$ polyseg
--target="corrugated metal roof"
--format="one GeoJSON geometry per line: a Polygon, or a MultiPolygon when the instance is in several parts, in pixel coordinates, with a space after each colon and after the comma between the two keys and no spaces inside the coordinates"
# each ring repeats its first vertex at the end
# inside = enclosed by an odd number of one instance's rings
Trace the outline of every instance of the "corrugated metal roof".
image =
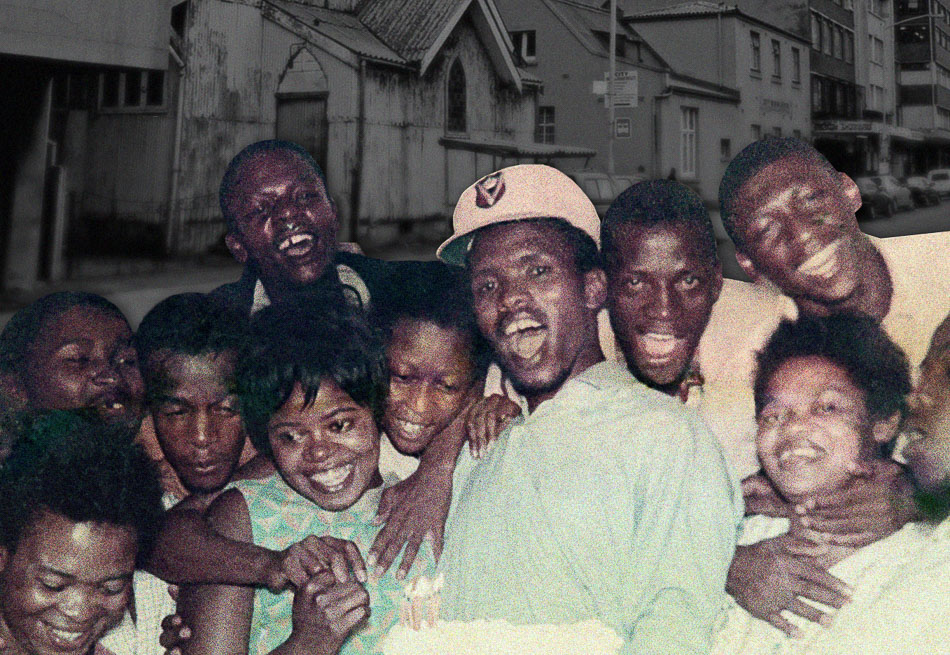
{"type": "Polygon", "coordinates": [[[435,42],[438,36],[444,29],[449,20],[462,4],[466,4],[471,0],[371,0],[360,7],[357,16],[371,31],[408,61],[419,62],[435,42]]]}
{"type": "Polygon", "coordinates": [[[696,0],[698,1],[688,2],[644,12],[632,12],[629,17],[680,16],[715,14],[724,11],[729,11],[737,9],[735,5],[729,5],[703,0],[696,0]]]}
{"type": "Polygon", "coordinates": [[[311,29],[355,52],[366,57],[406,65],[407,60],[391,48],[365,26],[355,14],[299,4],[285,0],[269,0],[270,4],[293,16],[305,24],[311,29]]]}

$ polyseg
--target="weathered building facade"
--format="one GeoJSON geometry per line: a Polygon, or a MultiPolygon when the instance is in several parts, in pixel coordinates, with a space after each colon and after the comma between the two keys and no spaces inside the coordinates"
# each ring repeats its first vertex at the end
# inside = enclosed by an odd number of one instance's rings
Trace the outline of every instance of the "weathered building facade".
{"type": "MultiPolygon", "coordinates": [[[[169,52],[169,5],[151,0],[76,0],[69,2],[35,0],[29,3],[0,2],[0,77],[4,90],[4,120],[0,126],[0,261],[4,286],[15,289],[31,287],[38,278],[56,278],[63,274],[60,263],[67,236],[66,219],[76,199],[95,182],[85,165],[85,152],[92,137],[90,123],[106,89],[106,100],[120,102],[137,111],[147,112],[149,106],[164,106],[169,52]]],[[[109,140],[116,141],[123,135],[111,134],[109,140]]]]}
{"type": "MultiPolygon", "coordinates": [[[[244,146],[259,139],[282,138],[298,141],[311,151],[324,168],[343,223],[342,239],[361,239],[432,218],[443,228],[461,191],[479,176],[511,163],[572,159],[581,163],[595,153],[591,149],[533,142],[539,80],[515,65],[511,41],[492,0],[189,0],[174,3],[148,3],[155,14],[158,53],[151,51],[150,70],[125,66],[92,74],[84,101],[65,113],[63,122],[71,136],[66,152],[71,190],[67,210],[73,242],[81,250],[120,242],[122,249],[181,254],[201,252],[220,240],[224,230],[217,199],[218,184],[229,160],[244,146]],[[161,74],[161,93],[150,85],[161,74]]],[[[42,157],[36,168],[41,179],[49,161],[42,157]]],[[[42,197],[42,182],[34,190],[42,197]]],[[[38,275],[25,276],[26,285],[38,275]]]]}

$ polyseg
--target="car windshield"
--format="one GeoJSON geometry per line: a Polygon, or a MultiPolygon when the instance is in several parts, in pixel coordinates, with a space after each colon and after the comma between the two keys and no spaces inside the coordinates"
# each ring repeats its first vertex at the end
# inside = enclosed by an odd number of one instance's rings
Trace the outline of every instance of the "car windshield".
{"type": "Polygon", "coordinates": [[[944,172],[934,173],[930,176],[933,180],[942,181],[950,180],[950,173],[944,172]]]}

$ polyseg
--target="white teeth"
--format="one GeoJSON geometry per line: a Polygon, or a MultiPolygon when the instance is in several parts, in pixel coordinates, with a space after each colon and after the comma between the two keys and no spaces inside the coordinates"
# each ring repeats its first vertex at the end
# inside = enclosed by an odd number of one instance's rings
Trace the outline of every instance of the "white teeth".
{"type": "Polygon", "coordinates": [[[818,459],[820,455],[820,451],[818,449],[811,447],[800,446],[782,451],[779,456],[779,463],[784,464],[788,462],[793,458],[814,461],[818,459]]]}
{"type": "Polygon", "coordinates": [[[312,241],[313,237],[307,234],[295,234],[282,241],[279,245],[279,250],[283,251],[301,243],[312,241]]]}
{"type": "Polygon", "coordinates": [[[824,248],[804,262],[798,268],[799,272],[809,275],[824,276],[828,276],[833,270],[837,262],[836,254],[839,246],[839,242],[834,242],[824,248]]]}
{"type": "Polygon", "coordinates": [[[323,487],[332,493],[338,491],[343,488],[346,479],[354,468],[354,464],[347,464],[342,466],[313,474],[310,478],[311,481],[323,487]]]}
{"type": "Polygon", "coordinates": [[[74,632],[63,630],[58,629],[50,627],[50,631],[58,638],[64,641],[70,642],[75,641],[80,638],[84,634],[81,632],[74,632]]]}
{"type": "Polygon", "coordinates": [[[544,333],[530,334],[519,333],[512,337],[511,345],[512,349],[517,356],[523,359],[531,359],[538,353],[543,345],[545,338],[544,333]]]}
{"type": "Polygon", "coordinates": [[[639,336],[639,345],[647,354],[650,358],[662,358],[667,357],[672,354],[678,344],[678,339],[672,335],[653,333],[647,333],[639,336]]]}
{"type": "Polygon", "coordinates": [[[397,419],[396,423],[403,432],[410,438],[418,438],[427,426],[397,419]]]}
{"type": "Polygon", "coordinates": [[[512,322],[505,329],[504,334],[508,336],[523,330],[541,327],[541,324],[531,319],[523,318],[512,322]]]}

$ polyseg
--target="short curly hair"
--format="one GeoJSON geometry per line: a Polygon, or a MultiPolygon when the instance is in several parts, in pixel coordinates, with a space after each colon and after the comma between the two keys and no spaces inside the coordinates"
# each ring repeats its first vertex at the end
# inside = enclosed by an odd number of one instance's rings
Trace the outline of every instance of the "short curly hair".
{"type": "Polygon", "coordinates": [[[863,314],[835,314],[825,317],[803,316],[795,321],[783,320],[758,355],[754,390],[755,410],[757,416],[764,408],[766,387],[779,367],[789,359],[813,356],[824,358],[845,370],[853,383],[864,392],[866,409],[872,421],[886,420],[896,412],[903,418],[907,411],[906,398],[912,389],[907,356],[888,336],[877,321],[863,314]]]}
{"type": "Polygon", "coordinates": [[[385,297],[375,299],[370,317],[371,323],[379,329],[387,346],[391,339],[393,330],[400,320],[407,319],[431,323],[445,329],[455,330],[465,337],[470,345],[470,352],[465,354],[472,360],[474,375],[485,375],[492,357],[490,347],[478,328],[474,312],[471,287],[464,269],[438,261],[408,262],[394,273],[391,283],[394,292],[385,297]]]}
{"type": "Polygon", "coordinates": [[[259,452],[269,456],[271,451],[267,430],[268,423],[275,412],[288,401],[297,383],[301,384],[307,404],[315,400],[323,379],[331,379],[358,404],[371,410],[377,424],[382,417],[388,392],[388,374],[382,340],[377,330],[371,328],[364,316],[335,297],[309,291],[290,295],[255,315],[251,325],[255,344],[238,367],[237,386],[242,415],[250,439],[259,452]]]}
{"type": "Polygon", "coordinates": [[[605,215],[601,233],[602,240],[601,251],[604,262],[609,266],[616,261],[617,255],[616,231],[623,225],[629,224],[649,227],[667,225],[684,226],[694,234],[702,252],[713,266],[719,262],[714,229],[707,209],[699,196],[683,184],[669,180],[652,180],[637,183],[626,189],[612,202],[605,215]]]}
{"type": "Polygon", "coordinates": [[[134,339],[141,371],[147,387],[147,400],[153,401],[152,393],[156,388],[160,372],[156,370],[150,356],[159,351],[195,356],[226,352],[233,352],[240,359],[246,351],[250,342],[249,320],[246,314],[207,294],[197,293],[184,293],[170,296],[153,307],[142,320],[134,339]]]}
{"type": "Polygon", "coordinates": [[[738,251],[744,251],[746,244],[736,228],[736,209],[739,199],[739,194],[744,184],[767,166],[779,160],[794,157],[801,159],[831,174],[833,181],[837,184],[837,171],[824,156],[811,145],[794,137],[766,137],[747,146],[730,162],[725,171],[719,187],[720,214],[723,226],[738,251]]]}
{"type": "Polygon", "coordinates": [[[45,510],[77,522],[96,522],[131,528],[136,534],[139,547],[137,560],[141,564],[147,560],[163,517],[162,490],[156,469],[142,448],[133,442],[134,434],[126,427],[103,423],[84,411],[50,411],[35,413],[18,426],[11,454],[0,469],[0,539],[7,550],[14,551],[24,533],[45,510]]]}

